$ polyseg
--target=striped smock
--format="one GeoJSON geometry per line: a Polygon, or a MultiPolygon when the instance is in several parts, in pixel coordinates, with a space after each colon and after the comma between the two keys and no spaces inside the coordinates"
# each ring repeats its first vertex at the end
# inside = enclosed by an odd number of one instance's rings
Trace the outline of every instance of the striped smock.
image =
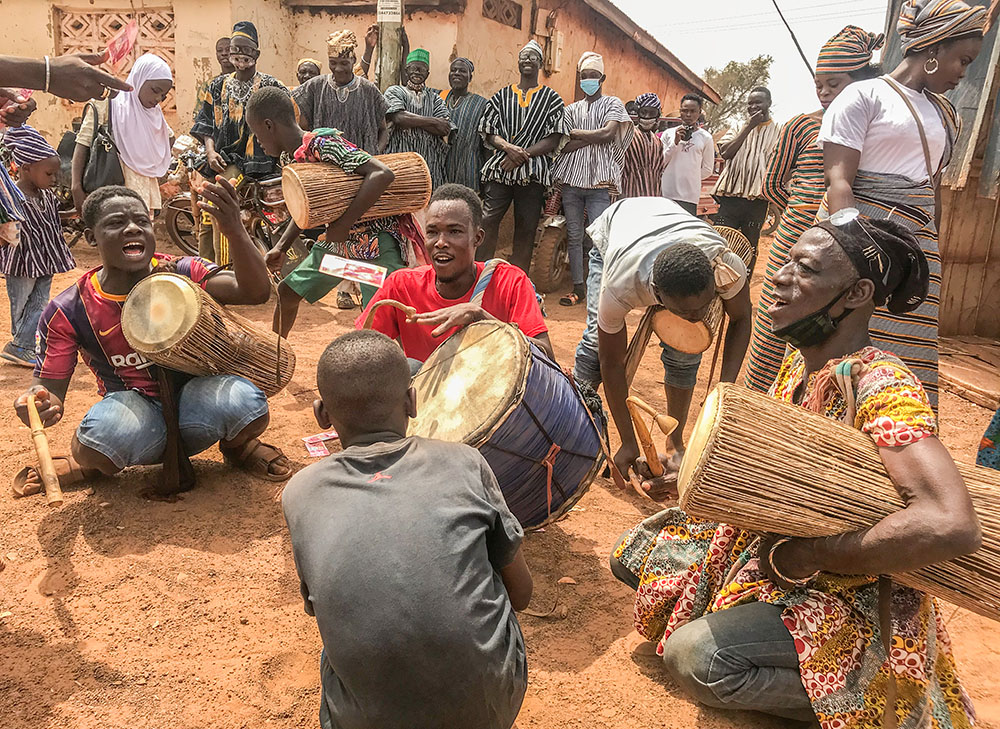
{"type": "Polygon", "coordinates": [[[0,272],[7,276],[38,278],[72,270],[77,265],[64,240],[55,195],[49,190],[42,190],[38,198],[26,196],[19,207],[24,219],[20,224],[20,242],[16,245],[0,245],[0,272]]]}
{"type": "MultiPolygon", "coordinates": [[[[499,136],[508,142],[526,149],[553,134],[568,135],[570,130],[567,126],[564,117],[564,102],[558,93],[549,87],[541,86],[525,91],[513,84],[503,88],[493,95],[486,106],[479,129],[484,138],[491,134],[499,136]]],[[[483,183],[496,182],[507,185],[526,185],[536,182],[548,187],[551,183],[551,171],[552,161],[550,156],[533,157],[526,163],[509,172],[501,168],[506,155],[497,148],[484,165],[481,179],[483,183]]]]}
{"type": "Polygon", "coordinates": [[[817,142],[822,120],[810,114],[800,114],[787,122],[782,129],[775,152],[770,161],[764,181],[763,194],[772,203],[784,209],[771,245],[760,299],[754,319],[753,332],[745,384],[751,389],[766,393],[776,377],[784,359],[786,343],[772,333],[772,323],[768,310],[774,301],[774,275],[788,260],[790,249],[805,230],[813,225],[825,191],[823,153],[817,142]]]}
{"type": "Polygon", "coordinates": [[[622,175],[622,197],[660,197],[662,190],[662,176],[665,166],[664,150],[662,140],[654,133],[636,128],[632,136],[632,140],[625,153],[622,175]]]}
{"type": "Polygon", "coordinates": [[[569,130],[595,131],[603,128],[612,122],[619,122],[619,131],[612,142],[601,144],[592,144],[571,152],[561,154],[555,161],[553,175],[556,180],[568,186],[587,189],[609,189],[614,195],[621,191],[622,168],[626,149],[629,145],[634,127],[621,100],[612,96],[603,96],[593,101],[585,99],[566,106],[564,115],[566,124],[569,130]]]}

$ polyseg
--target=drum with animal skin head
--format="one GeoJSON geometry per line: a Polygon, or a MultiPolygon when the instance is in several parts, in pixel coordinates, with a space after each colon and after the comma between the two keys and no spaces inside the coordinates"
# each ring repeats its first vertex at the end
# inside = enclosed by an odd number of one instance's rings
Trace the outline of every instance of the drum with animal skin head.
{"type": "Polygon", "coordinates": [[[525,528],[537,528],[561,516],[573,506],[591,484],[603,461],[600,433],[572,381],[513,325],[492,320],[473,323],[451,336],[435,350],[412,380],[417,393],[417,418],[411,419],[408,434],[464,443],[479,449],[495,473],[509,508],[525,528]]]}

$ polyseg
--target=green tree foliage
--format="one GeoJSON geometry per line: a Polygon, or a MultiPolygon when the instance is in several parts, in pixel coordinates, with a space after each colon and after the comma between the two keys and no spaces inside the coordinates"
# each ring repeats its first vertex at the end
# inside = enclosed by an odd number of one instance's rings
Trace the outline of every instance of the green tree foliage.
{"type": "Polygon", "coordinates": [[[710,67],[705,70],[703,77],[721,96],[721,102],[717,104],[706,104],[705,113],[707,126],[713,130],[741,123],[746,120],[746,100],[752,88],[766,84],[770,78],[770,69],[773,59],[770,55],[760,55],[746,62],[731,61],[722,69],[710,67]]]}

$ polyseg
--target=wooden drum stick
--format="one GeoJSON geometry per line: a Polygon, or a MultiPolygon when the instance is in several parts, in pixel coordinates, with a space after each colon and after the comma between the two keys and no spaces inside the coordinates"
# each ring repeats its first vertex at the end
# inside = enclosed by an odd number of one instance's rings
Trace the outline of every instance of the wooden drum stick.
{"type": "Polygon", "coordinates": [[[38,412],[34,394],[29,394],[27,401],[27,406],[32,438],[39,464],[38,471],[45,489],[47,504],[53,507],[60,507],[63,502],[63,497],[51,455],[46,434],[38,412]]]}
{"type": "Polygon", "coordinates": [[[412,318],[417,313],[415,308],[404,304],[396,300],[389,299],[385,299],[375,303],[371,308],[362,328],[367,329],[371,329],[375,313],[380,306],[390,305],[403,311],[407,314],[407,318],[412,318]]]}

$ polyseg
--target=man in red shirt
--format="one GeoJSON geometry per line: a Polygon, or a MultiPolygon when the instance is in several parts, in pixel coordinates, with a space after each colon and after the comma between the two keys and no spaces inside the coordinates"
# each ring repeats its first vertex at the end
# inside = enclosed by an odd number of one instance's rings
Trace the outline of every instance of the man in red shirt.
{"type": "MultiPolygon", "coordinates": [[[[156,270],[168,270],[191,279],[222,304],[258,304],[267,301],[271,289],[265,265],[241,222],[236,190],[221,176],[205,186],[199,208],[212,215],[219,230],[229,239],[234,270],[222,271],[208,260],[154,253],[155,241],[151,218],[143,199],[130,189],[115,186],[99,188],[86,199],[82,213],[87,239],[97,247],[103,265],[88,272],[75,284],[54,298],[43,311],[36,336],[36,366],[32,386],[14,402],[17,415],[27,425],[27,400],[34,397],[43,425],[50,428],[63,418],[65,397],[79,354],[94,373],[102,399],[90,408],[73,435],[70,455],[53,459],[63,488],[98,475],[112,475],[129,466],[161,463],[167,437],[158,378],[149,370],[153,364],[131,348],[121,329],[122,306],[133,286],[156,270]]],[[[226,462],[269,480],[286,480],[291,474],[291,465],[279,449],[259,441],[270,419],[265,394],[243,377],[228,374],[189,378],[177,392],[181,446],[191,456],[218,442],[226,462]]],[[[15,493],[28,495],[42,490],[38,472],[29,466],[15,478],[15,493]]],[[[165,480],[153,495],[170,496],[178,486],[165,480]]],[[[193,475],[182,473],[181,490],[193,487],[193,475]]]]}
{"type": "Polygon", "coordinates": [[[501,261],[492,266],[492,275],[479,298],[473,295],[488,263],[475,262],[476,250],[484,238],[482,205],[476,193],[462,185],[445,183],[435,191],[427,211],[426,227],[427,247],[432,265],[394,271],[386,280],[354,324],[361,329],[373,306],[384,299],[392,299],[415,308],[418,313],[410,319],[401,309],[385,306],[374,312],[373,329],[399,341],[408,358],[423,362],[446,337],[472,322],[493,319],[514,324],[550,357],[555,358],[532,283],[520,268],[501,261]]]}

